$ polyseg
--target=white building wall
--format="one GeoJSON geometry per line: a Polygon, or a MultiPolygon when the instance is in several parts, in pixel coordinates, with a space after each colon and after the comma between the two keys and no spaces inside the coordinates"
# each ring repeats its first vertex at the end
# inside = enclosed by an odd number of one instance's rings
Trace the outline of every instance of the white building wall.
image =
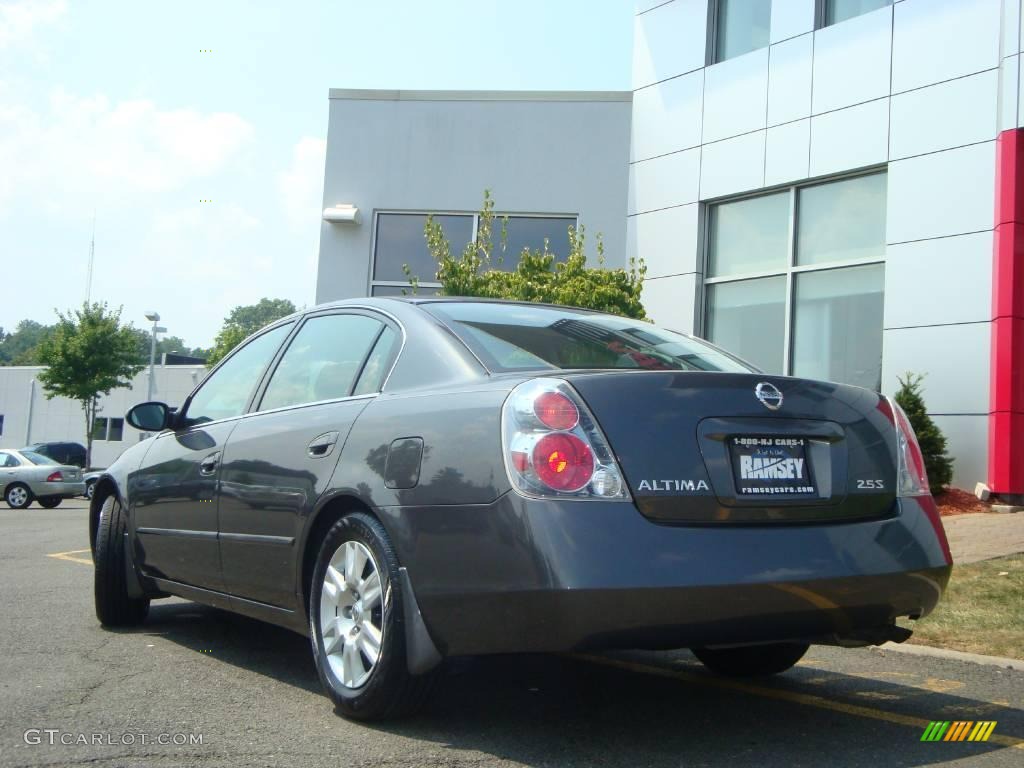
{"type": "Polygon", "coordinates": [[[815,0],[774,0],[769,47],[706,67],[709,0],[674,0],[661,4],[639,0],[635,19],[634,90],[627,251],[648,261],[645,305],[656,322],[701,333],[700,298],[703,288],[702,202],[875,166],[888,166],[886,277],[883,326],[883,391],[892,394],[905,371],[925,374],[926,402],[947,435],[956,459],[954,483],[967,488],[986,477],[993,215],[995,194],[995,139],[999,131],[1022,125],[1020,62],[1023,17],[1020,0],[897,0],[894,5],[815,31],[815,0]]]}
{"type": "MultiPolygon", "coordinates": [[[[34,442],[71,441],[87,444],[84,417],[78,402],[64,398],[47,399],[38,378],[43,368],[36,366],[14,367],[0,367],[0,414],[4,417],[3,430],[0,436],[0,448],[19,448],[34,442]]],[[[155,371],[153,399],[178,407],[207,373],[204,366],[156,366],[155,371]]],[[[117,389],[100,399],[99,417],[122,418],[131,407],[147,399],[149,373],[148,368],[135,377],[130,388],[117,389]]],[[[92,466],[107,467],[128,447],[139,441],[142,434],[125,423],[122,441],[95,440],[93,444],[92,466]]]]}
{"type": "MultiPolygon", "coordinates": [[[[595,235],[602,233],[609,268],[626,265],[625,221],[631,93],[625,92],[475,92],[331,90],[323,207],[349,203],[360,208],[360,220],[355,224],[322,223],[316,297],[318,302],[368,295],[375,211],[478,212],[485,189],[490,189],[498,211],[513,214],[578,214],[588,238],[588,257],[596,260],[595,235]]],[[[453,243],[453,251],[459,252],[464,243],[453,243]]]]}

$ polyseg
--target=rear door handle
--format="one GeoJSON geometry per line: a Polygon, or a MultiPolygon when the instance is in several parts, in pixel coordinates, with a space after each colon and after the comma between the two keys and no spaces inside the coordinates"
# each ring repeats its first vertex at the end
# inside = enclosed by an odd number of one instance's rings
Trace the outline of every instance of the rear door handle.
{"type": "Polygon", "coordinates": [[[314,438],[309,444],[307,448],[307,452],[310,457],[317,458],[322,458],[330,455],[339,437],[339,432],[331,431],[320,435],[314,438]]]}
{"type": "Polygon", "coordinates": [[[206,476],[213,475],[216,471],[219,462],[220,452],[216,452],[204,458],[200,464],[200,474],[206,476]]]}

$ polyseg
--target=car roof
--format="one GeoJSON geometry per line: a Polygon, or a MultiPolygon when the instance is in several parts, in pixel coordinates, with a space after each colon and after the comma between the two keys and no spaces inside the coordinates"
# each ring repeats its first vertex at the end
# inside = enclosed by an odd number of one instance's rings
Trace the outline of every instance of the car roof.
{"type": "Polygon", "coordinates": [[[294,317],[330,308],[357,307],[367,307],[385,309],[396,304],[419,306],[429,304],[460,303],[482,303],[503,305],[541,307],[571,310],[577,312],[589,312],[601,314],[599,311],[580,307],[531,301],[457,296],[389,296],[387,297],[371,297],[344,299],[320,304],[289,316],[294,317]]]}

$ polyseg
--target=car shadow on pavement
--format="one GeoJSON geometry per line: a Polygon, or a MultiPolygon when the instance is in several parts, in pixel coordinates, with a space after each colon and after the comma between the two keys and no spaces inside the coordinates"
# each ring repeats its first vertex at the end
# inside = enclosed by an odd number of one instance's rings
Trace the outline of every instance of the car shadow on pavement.
{"type": "MultiPolygon", "coordinates": [[[[386,734],[397,735],[436,745],[438,763],[461,764],[469,750],[532,766],[565,765],[679,766],[723,764],[764,768],[769,765],[892,766],[927,765],[988,754],[994,764],[1020,765],[1021,750],[1002,743],[922,743],[922,728],[899,720],[900,716],[936,720],[997,720],[997,735],[1024,737],[1024,710],[938,690],[803,664],[783,676],[734,685],[719,685],[687,651],[667,653],[637,652],[611,654],[603,657],[682,675],[680,679],[595,663],[571,656],[509,656],[449,660],[424,712],[408,720],[360,725],[386,734]],[[857,715],[858,707],[882,713],[883,717],[857,715]]],[[[209,649],[218,660],[322,696],[307,640],[293,632],[240,616],[193,603],[154,603],[143,630],[200,653],[209,649]]]]}

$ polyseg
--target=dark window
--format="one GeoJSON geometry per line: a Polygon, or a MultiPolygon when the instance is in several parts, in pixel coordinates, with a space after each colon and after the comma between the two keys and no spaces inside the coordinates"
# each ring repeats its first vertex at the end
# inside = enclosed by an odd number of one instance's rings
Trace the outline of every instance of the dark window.
{"type": "Polygon", "coordinates": [[[291,342],[272,376],[261,403],[260,411],[295,405],[336,399],[349,396],[366,359],[382,328],[382,322],[366,316],[338,314],[315,317],[307,320],[291,342]]]}
{"type": "Polygon", "coordinates": [[[0,436],[2,436],[3,435],[4,417],[1,413],[0,415],[0,436]]]}
{"type": "Polygon", "coordinates": [[[124,418],[110,418],[109,424],[107,440],[112,441],[121,441],[123,438],[123,432],[124,418]]]}
{"type": "Polygon", "coordinates": [[[249,400],[265,369],[292,328],[292,323],[287,323],[262,334],[236,351],[204,382],[188,404],[186,416],[189,422],[193,424],[239,416],[243,413],[249,400]]]}
{"type": "Polygon", "coordinates": [[[825,6],[823,24],[826,26],[841,22],[849,19],[893,4],[893,0],[824,0],[825,6]]]}
{"type": "Polygon", "coordinates": [[[95,417],[93,423],[92,436],[93,440],[98,440],[103,441],[107,439],[107,417],[95,417]]]}
{"type": "MultiPolygon", "coordinates": [[[[434,282],[437,266],[427,247],[424,231],[427,214],[380,213],[377,217],[376,240],[373,279],[377,281],[408,281],[403,269],[403,264],[408,264],[412,274],[424,282],[434,282]]],[[[434,220],[438,222],[451,245],[453,253],[458,253],[473,237],[474,218],[470,215],[435,215],[434,220]]]]}
{"type": "MultiPolygon", "coordinates": [[[[407,284],[403,286],[391,285],[376,285],[372,287],[371,296],[405,296],[412,297],[414,294],[411,286],[407,284]]],[[[440,288],[420,285],[415,294],[417,296],[436,296],[439,292],[440,288]]]]}
{"type": "MultiPolygon", "coordinates": [[[[720,62],[768,46],[770,38],[771,4],[772,0],[717,0],[717,11],[715,15],[715,61],[720,62]]],[[[792,0],[781,0],[787,2],[792,0]]]]}
{"type": "Polygon", "coordinates": [[[569,228],[576,226],[576,218],[510,216],[509,218],[497,217],[493,224],[492,241],[494,248],[492,252],[492,268],[510,272],[515,268],[524,249],[535,250],[543,250],[546,242],[549,251],[556,255],[556,261],[564,261],[567,257],[569,249],[569,228]]]}
{"type": "Polygon", "coordinates": [[[484,362],[491,371],[562,369],[618,369],[685,370],[749,372],[749,368],[722,351],[691,337],[657,327],[646,322],[608,315],[540,306],[453,302],[427,304],[425,308],[448,325],[484,362]]]}
{"type": "Polygon", "coordinates": [[[380,335],[370,355],[367,360],[353,393],[355,395],[374,393],[380,390],[384,377],[389,370],[398,334],[391,328],[386,326],[380,335]]]}

